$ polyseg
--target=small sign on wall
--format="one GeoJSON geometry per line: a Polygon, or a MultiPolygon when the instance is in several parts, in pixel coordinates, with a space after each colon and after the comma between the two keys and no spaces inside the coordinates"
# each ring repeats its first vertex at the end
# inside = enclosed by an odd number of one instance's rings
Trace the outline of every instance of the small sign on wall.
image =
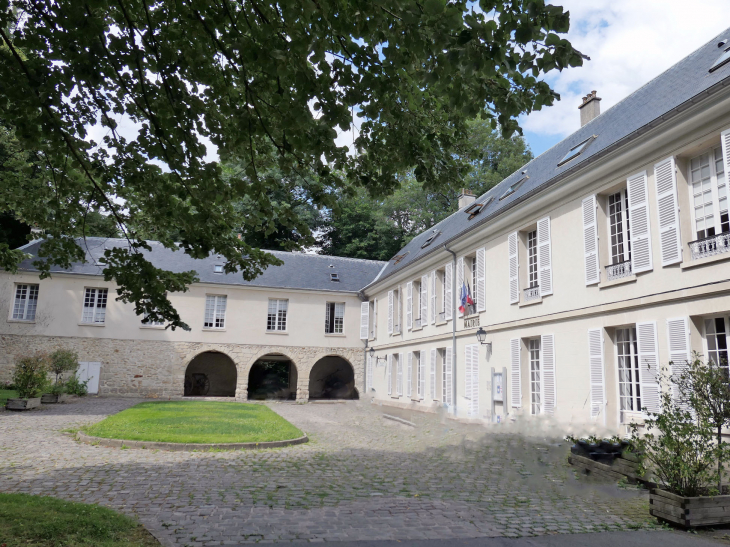
{"type": "Polygon", "coordinates": [[[503,373],[496,373],[493,375],[492,390],[493,400],[499,402],[503,402],[504,400],[503,377],[503,373]]]}
{"type": "Polygon", "coordinates": [[[464,319],[464,328],[466,329],[479,327],[480,325],[479,316],[478,316],[470,318],[464,319]]]}

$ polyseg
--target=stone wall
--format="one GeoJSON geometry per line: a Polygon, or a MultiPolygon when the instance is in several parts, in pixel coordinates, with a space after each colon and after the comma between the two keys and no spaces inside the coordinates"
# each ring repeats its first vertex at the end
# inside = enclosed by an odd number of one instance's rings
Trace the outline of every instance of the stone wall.
{"type": "Polygon", "coordinates": [[[294,347],[266,345],[217,344],[188,342],[151,341],[41,336],[37,335],[0,335],[0,381],[9,380],[16,357],[38,351],[49,352],[59,348],[76,350],[80,361],[97,361],[102,362],[99,395],[140,396],[158,398],[183,396],[185,369],[197,355],[207,351],[223,353],[235,363],[237,370],[236,399],[247,400],[248,375],[251,367],[257,359],[268,354],[281,354],[291,359],[297,369],[296,400],[308,400],[310,372],[315,363],[324,357],[336,355],[346,359],[353,367],[357,390],[364,394],[364,352],[362,348],[312,347],[294,347]]]}

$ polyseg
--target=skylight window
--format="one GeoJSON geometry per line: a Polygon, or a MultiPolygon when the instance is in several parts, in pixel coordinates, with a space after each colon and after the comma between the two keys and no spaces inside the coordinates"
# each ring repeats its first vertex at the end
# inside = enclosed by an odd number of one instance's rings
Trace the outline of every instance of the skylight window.
{"type": "Polygon", "coordinates": [[[730,62],[730,40],[725,39],[718,43],[718,48],[722,48],[722,53],[709,70],[710,74],[711,73],[730,62]]]}
{"type": "Polygon", "coordinates": [[[516,182],[511,185],[499,199],[502,200],[514,193],[529,177],[526,175],[520,179],[516,182]]]}
{"type": "Polygon", "coordinates": [[[223,273],[223,265],[217,264],[215,265],[214,266],[214,273],[223,273]]]}
{"type": "Polygon", "coordinates": [[[469,220],[470,220],[475,216],[480,213],[483,207],[483,203],[473,203],[463,211],[469,215],[469,220]]]}
{"type": "Polygon", "coordinates": [[[438,230],[434,229],[431,234],[421,246],[421,248],[424,248],[430,245],[434,239],[438,237],[439,236],[441,232],[438,230]]]}
{"type": "Polygon", "coordinates": [[[340,281],[338,273],[330,273],[331,281],[335,282],[339,282],[340,281]]]}
{"type": "Polygon", "coordinates": [[[570,161],[576,157],[580,155],[587,146],[596,136],[592,136],[570,149],[568,152],[558,164],[560,166],[570,161]]]}
{"type": "Polygon", "coordinates": [[[404,253],[399,255],[395,255],[391,260],[393,260],[394,265],[397,264],[403,260],[410,252],[411,251],[408,251],[404,253]]]}

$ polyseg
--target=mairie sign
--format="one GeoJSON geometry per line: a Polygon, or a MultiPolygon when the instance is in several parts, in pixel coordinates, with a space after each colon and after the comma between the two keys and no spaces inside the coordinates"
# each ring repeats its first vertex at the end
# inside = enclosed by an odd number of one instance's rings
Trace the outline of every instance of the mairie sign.
{"type": "Polygon", "coordinates": [[[480,326],[480,316],[464,319],[464,327],[465,329],[478,327],[480,326]]]}

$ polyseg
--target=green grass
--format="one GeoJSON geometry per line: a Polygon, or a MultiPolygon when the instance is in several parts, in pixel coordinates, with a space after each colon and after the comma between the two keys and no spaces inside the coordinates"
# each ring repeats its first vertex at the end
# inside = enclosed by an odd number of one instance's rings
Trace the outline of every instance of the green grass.
{"type": "Polygon", "coordinates": [[[0,405],[4,406],[9,398],[16,398],[18,397],[18,393],[14,390],[0,389],[0,405]]]}
{"type": "Polygon", "coordinates": [[[227,402],[195,401],[177,401],[173,402],[154,402],[142,403],[109,417],[98,423],[82,429],[89,435],[106,438],[160,442],[195,443],[231,443],[276,441],[301,437],[303,433],[283,418],[264,405],[227,402]]]}
{"type": "Polygon", "coordinates": [[[23,494],[0,494],[0,545],[32,547],[147,547],[160,546],[158,542],[140,525],[133,519],[100,506],[68,502],[53,498],[34,496],[23,494]]]}

